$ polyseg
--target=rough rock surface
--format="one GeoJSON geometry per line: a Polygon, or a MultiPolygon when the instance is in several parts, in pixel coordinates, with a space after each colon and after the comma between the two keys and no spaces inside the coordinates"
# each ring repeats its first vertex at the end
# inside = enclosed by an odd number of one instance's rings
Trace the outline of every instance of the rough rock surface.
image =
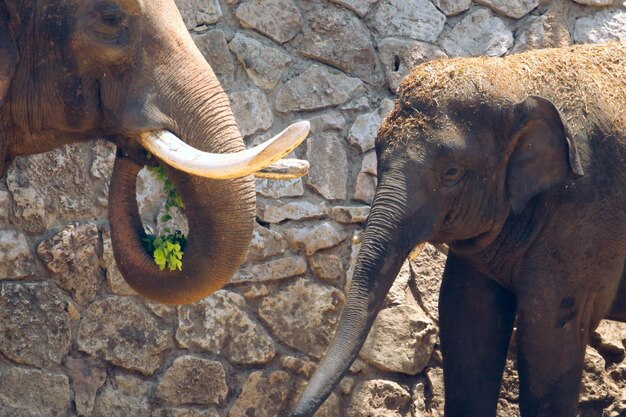
{"type": "Polygon", "coordinates": [[[613,0],[573,0],[577,3],[586,5],[602,7],[603,6],[609,6],[616,2],[613,0]]]}
{"type": "Polygon", "coordinates": [[[537,7],[539,2],[536,0],[516,0],[512,1],[498,0],[475,0],[476,3],[486,6],[498,13],[510,18],[519,19],[527,14],[536,7],[537,7]]]}
{"type": "Polygon", "coordinates": [[[447,16],[453,16],[461,13],[469,9],[472,3],[471,0],[433,0],[433,4],[443,12],[447,16]]]}
{"type": "Polygon", "coordinates": [[[417,301],[422,310],[432,319],[438,323],[438,302],[439,290],[441,283],[441,278],[443,273],[446,257],[430,245],[426,245],[421,255],[416,259],[410,263],[410,270],[411,278],[415,283],[414,287],[417,288],[417,301]]]}
{"type": "Polygon", "coordinates": [[[228,393],[228,388],[225,377],[225,371],[221,363],[186,355],[176,358],[172,364],[165,372],[156,388],[155,396],[164,403],[170,405],[199,404],[218,404],[224,401],[228,393]]]}
{"type": "Polygon", "coordinates": [[[307,270],[307,266],[306,259],[301,256],[287,256],[285,257],[272,259],[264,262],[242,267],[231,280],[232,283],[260,282],[275,281],[304,274],[307,270]]]}
{"type": "Polygon", "coordinates": [[[272,223],[280,223],[285,220],[305,220],[326,217],[328,210],[324,203],[320,203],[316,204],[308,202],[291,202],[282,204],[279,200],[276,205],[272,204],[266,204],[260,201],[257,205],[257,215],[263,222],[272,223]]]}
{"type": "Polygon", "coordinates": [[[372,5],[376,3],[379,0],[330,0],[333,2],[341,5],[351,10],[361,17],[364,17],[367,13],[372,5]]]}
{"type": "Polygon", "coordinates": [[[330,216],[339,223],[347,224],[358,223],[363,223],[365,222],[370,211],[370,206],[337,206],[332,209],[330,216]]]}
{"type": "Polygon", "coordinates": [[[8,225],[10,217],[11,206],[10,193],[4,189],[0,189],[0,224],[4,226],[8,225]]]}
{"type": "Polygon", "coordinates": [[[284,180],[284,181],[268,179],[256,179],[256,192],[261,196],[269,198],[298,197],[304,195],[304,189],[301,177],[296,179],[284,180]]]}
{"type": "Polygon", "coordinates": [[[220,417],[219,413],[213,408],[206,410],[199,410],[187,408],[161,408],[155,410],[151,415],[151,417],[220,417]]]}
{"type": "Polygon", "coordinates": [[[39,283],[24,283],[0,282],[0,352],[9,359],[17,363],[40,367],[48,367],[60,364],[69,352],[71,343],[71,326],[67,299],[62,292],[51,283],[47,282],[39,283]]]}
{"type": "Polygon", "coordinates": [[[175,0],[176,4],[178,7],[188,29],[193,29],[197,26],[216,23],[221,18],[223,14],[218,0],[203,0],[201,3],[193,0],[175,0]]]}
{"type": "Polygon", "coordinates": [[[338,281],[345,273],[342,259],[337,256],[332,254],[316,253],[310,259],[312,271],[319,277],[324,280],[333,282],[334,281],[338,281]]]}
{"type": "Polygon", "coordinates": [[[0,253],[3,255],[0,258],[0,279],[21,279],[35,274],[36,270],[34,264],[34,258],[25,235],[14,230],[0,230],[0,253]]]}
{"type": "Polygon", "coordinates": [[[344,302],[344,297],[342,293],[332,287],[324,286],[300,279],[277,294],[264,299],[259,309],[260,316],[274,334],[284,343],[302,352],[320,358],[328,345],[338,319],[339,314],[344,302]]]}
{"type": "Polygon", "coordinates": [[[286,242],[281,234],[268,228],[262,226],[257,223],[254,229],[251,243],[248,250],[247,258],[247,262],[251,263],[271,258],[284,253],[286,249],[286,242]]]}
{"type": "Polygon", "coordinates": [[[114,375],[99,392],[94,407],[93,417],[125,417],[129,416],[138,417],[150,417],[150,401],[148,397],[151,388],[149,383],[133,376],[121,375],[114,375]]]}
{"type": "Polygon", "coordinates": [[[364,156],[362,162],[361,169],[357,176],[354,197],[355,200],[369,204],[371,204],[374,196],[377,183],[376,170],[376,155],[373,151],[364,156]]]}
{"type": "Polygon", "coordinates": [[[582,17],[576,20],[573,35],[575,43],[601,43],[611,41],[626,41],[626,10],[611,9],[607,9],[586,17],[582,17]]]}
{"type": "Polygon", "coordinates": [[[292,247],[305,249],[304,250],[307,255],[311,255],[320,250],[332,247],[337,245],[347,238],[345,232],[338,225],[336,226],[328,222],[324,221],[315,226],[311,226],[299,228],[290,229],[284,232],[284,236],[292,247]]]}
{"type": "Polygon", "coordinates": [[[52,273],[61,287],[72,294],[75,301],[81,305],[89,304],[96,299],[98,290],[103,280],[103,272],[100,266],[99,255],[102,251],[102,243],[99,237],[99,232],[96,224],[84,224],[77,226],[70,226],[51,237],[41,242],[37,248],[38,255],[52,273]]]}
{"type": "Polygon", "coordinates": [[[382,83],[382,76],[374,48],[366,26],[353,14],[347,11],[342,11],[331,8],[323,8],[307,14],[306,17],[308,24],[293,42],[303,56],[317,60],[356,76],[372,84],[377,85],[382,83]]]}
{"type": "Polygon", "coordinates": [[[269,362],[275,356],[275,347],[272,340],[262,327],[255,323],[244,311],[245,301],[241,295],[222,290],[195,304],[178,307],[178,318],[179,326],[176,333],[176,340],[181,347],[194,350],[209,352],[218,355],[224,355],[231,363],[246,365],[261,364],[269,362]]]}
{"type": "Polygon", "coordinates": [[[568,11],[570,7],[569,1],[558,1],[544,14],[533,20],[531,24],[518,35],[511,53],[516,53],[538,48],[559,47],[565,47],[569,46],[573,43],[572,36],[569,31],[567,20],[568,11]]]}
{"type": "Polygon", "coordinates": [[[415,375],[423,371],[429,363],[434,347],[437,341],[438,330],[432,321],[419,306],[412,293],[410,287],[411,275],[409,262],[405,262],[386,298],[386,305],[379,313],[375,321],[359,356],[364,361],[382,370],[407,374],[415,375]]]}
{"type": "Polygon", "coordinates": [[[13,367],[8,369],[3,369],[0,373],[0,417],[65,417],[69,414],[71,397],[69,380],[65,375],[54,373],[13,367]]]}
{"type": "MultiPolygon", "coordinates": [[[[16,158],[0,181],[0,417],[236,417],[287,416],[332,337],[350,283],[360,245],[349,240],[363,230],[376,185],[377,165],[373,143],[378,125],[403,77],[417,64],[447,56],[498,55],[582,43],[625,39],[624,0],[459,0],[176,0],[192,37],[230,97],[247,146],[259,144],[298,120],[311,120],[312,134],[289,157],[311,161],[309,176],[287,181],[257,179],[257,219],[246,261],[224,290],[201,302],[181,307],[164,306],[142,299],[125,283],[114,261],[107,208],[110,179],[117,147],[105,140],[69,145],[47,153],[16,158]],[[202,384],[193,381],[196,368],[205,370],[202,384]],[[202,389],[203,384],[219,387],[210,394],[202,389]]],[[[316,417],[442,417],[444,400],[440,348],[436,338],[438,290],[446,257],[428,245],[421,256],[402,270],[388,296],[364,351],[316,417]]],[[[626,417],[626,325],[604,320],[594,335],[587,354],[580,416],[626,417]]],[[[164,185],[145,169],[137,179],[137,198],[143,225],[158,231],[164,228],[164,185]]],[[[509,355],[497,412],[498,417],[519,417],[516,357],[509,355]]],[[[177,224],[184,225],[184,216],[174,212],[177,224]]],[[[209,252],[205,255],[219,261],[220,254],[209,252]]]]}
{"type": "Polygon", "coordinates": [[[276,98],[276,109],[280,112],[284,112],[310,110],[320,109],[326,107],[345,103],[357,93],[362,91],[363,82],[361,80],[338,73],[334,73],[319,65],[313,65],[300,75],[288,81],[282,86],[278,90],[276,98]]]}
{"type": "Polygon", "coordinates": [[[609,395],[609,390],[608,379],[604,372],[606,365],[605,361],[601,355],[592,348],[588,348],[586,352],[585,367],[583,377],[582,387],[580,395],[580,401],[584,403],[587,402],[593,402],[604,401],[609,395]]]}
{"type": "Polygon", "coordinates": [[[413,375],[423,371],[430,359],[437,338],[437,330],[431,321],[418,306],[409,304],[405,305],[393,306],[381,310],[360,353],[360,358],[382,370],[413,375]]]}
{"type": "Polygon", "coordinates": [[[271,38],[280,43],[286,42],[293,38],[301,29],[303,22],[302,16],[299,10],[291,0],[252,0],[244,3],[237,8],[236,15],[239,21],[242,26],[251,28],[271,38]]]}
{"type": "Polygon", "coordinates": [[[323,197],[330,200],[341,200],[346,198],[348,165],[347,154],[342,140],[335,135],[330,133],[323,133],[315,136],[313,141],[308,144],[307,157],[311,164],[308,176],[308,184],[318,193],[323,197]]]}
{"type": "Polygon", "coordinates": [[[126,296],[137,294],[135,292],[124,280],[115,262],[114,257],[110,233],[110,230],[106,230],[102,232],[102,245],[103,249],[102,262],[104,265],[107,282],[107,286],[110,292],[117,295],[126,296]]]}
{"type": "MultiPolygon", "coordinates": [[[[294,400],[298,397],[304,386],[301,380],[297,381],[286,372],[278,370],[267,373],[259,371],[252,372],[245,382],[241,393],[228,413],[228,417],[247,417],[252,414],[256,417],[269,417],[287,415],[295,406],[294,400]]],[[[315,417],[342,417],[338,404],[339,398],[332,393],[327,402],[315,413],[315,417]]]]}
{"type": "Polygon", "coordinates": [[[74,400],[78,414],[88,416],[93,412],[97,392],[103,385],[107,377],[105,367],[99,362],[91,358],[75,358],[69,357],[67,363],[68,371],[75,394],[74,400]]]}
{"type": "Polygon", "coordinates": [[[234,92],[229,95],[231,106],[236,118],[237,124],[243,136],[247,136],[255,133],[261,130],[267,130],[272,126],[273,118],[269,102],[267,98],[263,92],[257,89],[251,89],[244,91],[234,92]]]}
{"type": "Polygon", "coordinates": [[[446,36],[442,42],[442,46],[446,53],[451,57],[484,55],[493,56],[500,56],[506,53],[509,48],[513,45],[514,40],[512,32],[500,17],[496,16],[488,9],[480,8],[465,17],[446,36]]]}
{"type": "MultiPolygon", "coordinates": [[[[262,89],[271,90],[276,86],[288,64],[292,62],[290,56],[278,49],[273,47],[265,46],[260,42],[252,38],[247,37],[238,33],[230,42],[229,47],[246,70],[247,74],[256,85],[262,89]]],[[[249,116],[244,115],[244,120],[248,120],[249,116]]]]}
{"type": "Polygon", "coordinates": [[[103,185],[104,180],[98,180],[90,187],[89,173],[85,159],[86,145],[69,145],[46,153],[34,155],[27,158],[17,158],[10,168],[6,178],[6,183],[12,196],[15,221],[26,233],[39,234],[45,231],[57,221],[69,221],[92,216],[103,213],[96,203],[98,191],[103,185]],[[91,189],[95,193],[85,193],[85,189],[91,189]]]}
{"type": "Polygon", "coordinates": [[[160,354],[164,351],[173,347],[172,335],[170,331],[162,328],[160,323],[146,311],[130,299],[126,298],[108,298],[92,304],[85,313],[81,321],[78,333],[78,346],[80,350],[92,355],[102,357],[111,363],[124,368],[138,371],[146,375],[151,375],[160,365],[160,354]]]}
{"type": "Polygon", "coordinates": [[[618,358],[626,356],[626,323],[622,323],[614,321],[605,320],[600,323],[594,334],[594,347],[604,354],[613,355],[618,358]]]}
{"type": "Polygon", "coordinates": [[[372,416],[385,417],[403,417],[402,411],[410,401],[410,394],[398,384],[392,381],[380,380],[370,380],[363,383],[356,388],[353,398],[347,413],[348,417],[372,416]]]}
{"type": "Polygon", "coordinates": [[[443,29],[446,18],[429,0],[382,0],[374,19],[374,27],[381,36],[400,36],[428,42],[434,42],[443,29]]]}
{"type": "Polygon", "coordinates": [[[204,33],[194,35],[193,38],[196,44],[213,70],[220,81],[226,89],[233,84],[235,76],[235,60],[229,51],[226,37],[224,32],[218,29],[214,29],[204,33]]]}
{"type": "Polygon", "coordinates": [[[231,417],[246,417],[250,415],[250,410],[255,410],[254,415],[260,417],[268,417],[280,414],[288,397],[290,390],[289,384],[290,380],[289,375],[283,371],[275,371],[266,376],[260,371],[254,371],[248,378],[242,388],[242,392],[230,410],[228,416],[231,417]]]}
{"type": "Polygon", "coordinates": [[[384,99],[379,108],[373,112],[363,114],[358,116],[349,131],[347,139],[349,144],[362,153],[366,152],[374,148],[376,136],[379,127],[383,120],[392,109],[394,104],[392,100],[384,99]]]}
{"type": "Polygon", "coordinates": [[[322,115],[311,117],[310,119],[311,127],[311,131],[314,133],[321,132],[327,130],[331,130],[342,131],[346,124],[346,119],[342,114],[338,112],[331,111],[322,115]]]}
{"type": "Polygon", "coordinates": [[[390,90],[395,93],[399,87],[402,80],[410,71],[410,70],[418,65],[431,60],[446,57],[446,54],[439,47],[426,42],[396,38],[391,37],[381,40],[378,44],[380,57],[386,75],[390,90]]]}

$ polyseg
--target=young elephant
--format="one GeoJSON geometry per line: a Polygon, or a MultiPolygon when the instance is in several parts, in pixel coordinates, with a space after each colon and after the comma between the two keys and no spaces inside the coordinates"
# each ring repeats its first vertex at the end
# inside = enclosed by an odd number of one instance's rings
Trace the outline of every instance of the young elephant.
{"type": "Polygon", "coordinates": [[[450,248],[443,279],[439,310],[445,384],[445,417],[495,416],[501,379],[513,326],[516,320],[521,416],[576,416],[585,349],[589,336],[603,318],[626,320],[626,44],[612,44],[537,51],[508,57],[443,60],[419,66],[404,80],[395,108],[382,125],[377,138],[378,186],[345,309],[333,341],[292,416],[311,416],[336,385],[358,353],[393,280],[411,249],[422,242],[447,243],[450,248]]]}

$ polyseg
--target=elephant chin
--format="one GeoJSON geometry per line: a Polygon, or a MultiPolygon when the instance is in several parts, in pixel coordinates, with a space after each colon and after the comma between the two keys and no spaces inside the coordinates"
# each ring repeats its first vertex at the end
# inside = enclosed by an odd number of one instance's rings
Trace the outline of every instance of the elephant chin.
{"type": "Polygon", "coordinates": [[[182,271],[161,271],[144,248],[142,240],[145,234],[140,218],[136,196],[136,181],[138,173],[144,167],[132,160],[118,154],[111,179],[109,198],[109,214],[112,243],[115,260],[122,275],[128,284],[141,295],[151,300],[166,304],[186,304],[196,302],[224,286],[243,262],[252,235],[255,205],[254,183],[251,176],[230,180],[214,180],[195,177],[162,165],[185,203],[189,227],[189,233],[183,261],[182,271]]]}

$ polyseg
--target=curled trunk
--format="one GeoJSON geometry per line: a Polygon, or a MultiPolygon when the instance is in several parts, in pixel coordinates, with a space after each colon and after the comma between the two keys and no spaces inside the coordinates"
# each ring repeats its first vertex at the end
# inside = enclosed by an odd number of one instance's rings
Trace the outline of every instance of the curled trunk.
{"type": "Polygon", "coordinates": [[[112,242],[117,265],[128,284],[140,294],[152,300],[168,304],[187,304],[203,298],[222,287],[236,271],[244,259],[252,233],[255,205],[253,184],[250,177],[225,181],[201,179],[166,168],[171,179],[186,205],[189,228],[189,233],[181,271],[160,271],[150,254],[144,249],[142,241],[144,234],[135,197],[135,186],[137,174],[142,167],[127,158],[118,155],[111,182],[109,207],[112,242]]]}
{"type": "MultiPolygon", "coordinates": [[[[112,243],[116,262],[127,283],[140,294],[152,300],[168,304],[186,304],[200,300],[223,286],[243,263],[252,234],[256,209],[254,182],[251,175],[240,178],[222,180],[201,178],[183,172],[161,163],[184,203],[189,229],[181,271],[160,270],[143,246],[144,233],[137,207],[135,188],[136,177],[142,166],[118,154],[110,186],[109,209],[112,243]]],[[[194,48],[187,54],[170,57],[170,64],[159,67],[154,77],[161,90],[154,104],[169,122],[163,128],[171,131],[191,146],[202,151],[216,153],[230,153],[244,151],[245,147],[229,105],[229,100],[209,66],[194,48]],[[187,62],[187,66],[181,66],[179,62],[187,62]]],[[[189,38],[189,49],[194,46],[189,38]]]]}

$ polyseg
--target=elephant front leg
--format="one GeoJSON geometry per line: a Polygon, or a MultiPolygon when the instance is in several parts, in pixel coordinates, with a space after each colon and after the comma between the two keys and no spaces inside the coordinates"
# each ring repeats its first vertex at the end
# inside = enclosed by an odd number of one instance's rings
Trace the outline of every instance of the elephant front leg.
{"type": "Polygon", "coordinates": [[[4,177],[6,174],[10,166],[14,159],[14,158],[8,155],[4,155],[4,153],[0,153],[0,178],[4,177]]]}
{"type": "MultiPolygon", "coordinates": [[[[567,251],[553,245],[549,250],[547,245],[537,245],[536,249],[527,252],[525,263],[519,275],[517,285],[517,333],[518,365],[520,380],[520,408],[522,417],[575,417],[577,413],[586,347],[591,333],[610,310],[624,270],[624,259],[622,249],[615,245],[605,245],[602,252],[597,252],[599,240],[574,236],[567,236],[565,242],[576,242],[574,247],[567,247],[567,251]],[[593,253],[602,253],[594,258],[588,255],[593,253]]],[[[550,238],[558,233],[545,233],[550,238]]],[[[589,227],[601,229],[595,224],[589,227]]],[[[587,237],[591,234],[580,234],[587,237]]]]}
{"type": "Polygon", "coordinates": [[[585,350],[590,331],[589,315],[587,310],[591,308],[592,301],[566,296],[548,297],[544,294],[538,297],[521,296],[519,300],[517,330],[518,364],[520,379],[520,410],[523,417],[576,417],[577,408],[584,363],[585,350]],[[558,308],[554,309],[546,307],[557,304],[558,308]]]}
{"type": "Polygon", "coordinates": [[[442,284],[439,307],[440,313],[441,342],[443,357],[445,393],[445,417],[484,417],[495,416],[501,381],[514,320],[515,308],[515,299],[513,294],[495,282],[483,276],[463,261],[450,254],[447,261],[442,284]]]}

